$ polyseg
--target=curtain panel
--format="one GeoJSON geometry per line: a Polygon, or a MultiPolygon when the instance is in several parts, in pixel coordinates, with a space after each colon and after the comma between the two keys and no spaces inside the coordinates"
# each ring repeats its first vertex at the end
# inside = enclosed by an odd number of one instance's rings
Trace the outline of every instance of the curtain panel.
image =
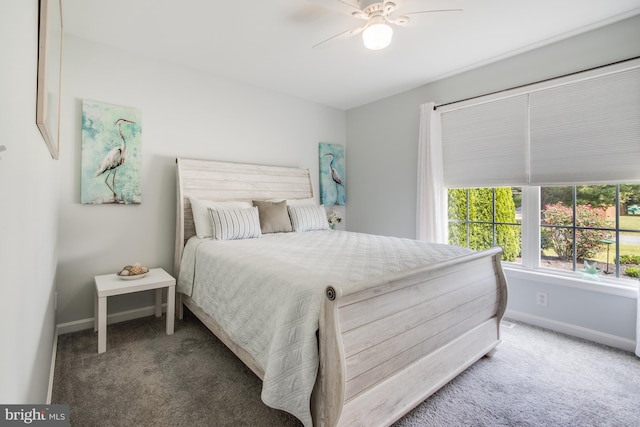
{"type": "Polygon", "coordinates": [[[418,148],[418,169],[416,227],[417,239],[438,243],[447,243],[448,226],[447,203],[447,194],[443,179],[442,141],[441,134],[441,120],[440,113],[435,110],[435,103],[431,102],[420,106],[420,122],[418,148]]]}
{"type": "Polygon", "coordinates": [[[636,348],[635,352],[636,356],[640,357],[640,281],[638,284],[637,306],[637,312],[636,333],[636,348]]]}

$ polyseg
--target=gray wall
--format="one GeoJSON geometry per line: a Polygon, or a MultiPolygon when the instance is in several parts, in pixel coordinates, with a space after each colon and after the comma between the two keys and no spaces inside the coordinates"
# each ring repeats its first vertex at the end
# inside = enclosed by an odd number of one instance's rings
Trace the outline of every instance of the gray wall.
{"type": "MultiPolygon", "coordinates": [[[[63,77],[61,170],[60,174],[58,272],[56,279],[58,294],[57,323],[72,328],[90,327],[93,314],[93,279],[95,275],[115,272],[124,265],[137,262],[150,267],[161,267],[172,273],[175,221],[175,157],[184,157],[310,168],[314,189],[318,189],[318,142],[345,144],[346,112],[237,83],[175,65],[141,58],[136,55],[71,36],[65,36],[63,77]],[[81,135],[81,99],[86,99],[139,108],[142,112],[142,205],[80,205],[81,135]]],[[[153,305],[152,293],[109,298],[108,314],[134,311],[131,316],[143,314],[138,310],[153,305]]]]}
{"type": "Polygon", "coordinates": [[[346,169],[349,176],[349,198],[348,202],[349,228],[353,230],[415,238],[415,216],[417,177],[417,156],[419,109],[421,104],[432,101],[438,104],[456,101],[542,80],[640,55],[640,15],[618,23],[444,79],[392,97],[347,111],[347,139],[349,146],[346,169]]]}
{"type": "MultiPolygon", "coordinates": [[[[348,230],[415,238],[415,221],[418,129],[419,123],[419,106],[426,102],[446,103],[538,81],[633,57],[640,56],[640,15],[632,18],[463,73],[428,84],[414,90],[347,111],[347,130],[348,152],[346,169],[349,175],[348,230]]],[[[526,313],[528,320],[551,326],[552,322],[567,328],[596,330],[621,338],[627,345],[633,338],[634,325],[628,326],[628,321],[635,318],[634,299],[628,295],[620,297],[616,303],[605,305],[612,310],[602,318],[602,325],[587,319],[598,306],[598,301],[569,290],[553,287],[548,291],[550,305],[574,299],[571,305],[556,305],[558,313],[572,312],[570,316],[560,316],[548,311],[540,313],[534,305],[535,298],[528,298],[521,293],[533,293],[542,283],[536,280],[525,281],[514,277],[510,281],[511,300],[509,307],[515,314],[526,313]],[[618,307],[624,311],[623,316],[615,312],[618,307]]]]}
{"type": "Polygon", "coordinates": [[[56,246],[57,232],[58,174],[61,163],[52,159],[35,123],[38,38],[38,0],[7,0],[0,2],[0,55],[2,62],[0,69],[0,145],[6,146],[6,151],[0,152],[0,286],[1,294],[0,327],[0,402],[4,404],[44,403],[46,399],[55,329],[54,314],[54,281],[57,253],[56,246]]]}

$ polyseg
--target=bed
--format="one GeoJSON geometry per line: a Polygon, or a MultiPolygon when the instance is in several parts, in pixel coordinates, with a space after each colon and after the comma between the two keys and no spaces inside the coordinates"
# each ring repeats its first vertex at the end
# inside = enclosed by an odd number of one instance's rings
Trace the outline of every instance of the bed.
{"type": "Polygon", "coordinates": [[[498,247],[479,252],[409,240],[322,229],[299,232],[262,234],[261,238],[224,241],[196,237],[191,199],[226,202],[313,199],[313,194],[309,171],[304,169],[178,158],[177,167],[176,239],[174,273],[178,276],[177,314],[181,318],[184,305],[192,312],[263,381],[262,400],[270,406],[290,412],[308,426],[357,426],[390,425],[482,357],[493,353],[500,340],[500,324],[507,302],[506,283],[500,260],[502,249],[498,247]],[[345,248],[354,255],[352,262],[333,250],[337,247],[345,248]]]}

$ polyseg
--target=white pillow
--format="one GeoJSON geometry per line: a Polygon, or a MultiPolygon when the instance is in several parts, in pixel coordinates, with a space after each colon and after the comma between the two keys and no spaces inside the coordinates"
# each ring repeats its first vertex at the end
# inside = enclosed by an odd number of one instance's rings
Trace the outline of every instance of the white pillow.
{"type": "Polygon", "coordinates": [[[213,238],[217,240],[231,240],[257,238],[261,237],[261,230],[258,210],[257,206],[246,209],[216,209],[208,208],[213,234],[213,238]]]}
{"type": "Polygon", "coordinates": [[[313,198],[295,199],[287,199],[287,206],[292,206],[296,207],[305,206],[316,206],[315,198],[311,197],[313,198]]]}
{"type": "Polygon", "coordinates": [[[211,221],[208,211],[208,208],[217,209],[244,209],[251,208],[252,206],[251,202],[237,201],[215,201],[193,198],[189,198],[191,204],[195,228],[197,237],[202,238],[209,238],[213,236],[211,221]]]}
{"type": "Polygon", "coordinates": [[[291,206],[287,207],[294,232],[300,232],[316,230],[322,230],[329,229],[329,226],[326,213],[324,206],[319,206],[316,205],[312,206],[299,206],[301,207],[291,206]]]}

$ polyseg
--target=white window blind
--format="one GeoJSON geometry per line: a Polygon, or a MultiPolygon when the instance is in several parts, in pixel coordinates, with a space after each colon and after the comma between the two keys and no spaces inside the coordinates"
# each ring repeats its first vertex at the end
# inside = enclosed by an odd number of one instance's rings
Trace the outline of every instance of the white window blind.
{"type": "Polygon", "coordinates": [[[442,134],[444,173],[444,182],[446,187],[490,187],[506,185],[527,184],[527,142],[528,138],[527,129],[527,95],[498,100],[442,113],[442,134]]]}
{"type": "Polygon", "coordinates": [[[640,181],[640,68],[535,92],[530,94],[531,166],[530,183],[535,185],[622,182],[640,181]]]}
{"type": "Polygon", "coordinates": [[[527,185],[589,184],[621,182],[640,182],[640,60],[636,59],[628,62],[552,80],[449,105],[442,110],[442,132],[444,181],[445,187],[485,187],[527,185]]]}

